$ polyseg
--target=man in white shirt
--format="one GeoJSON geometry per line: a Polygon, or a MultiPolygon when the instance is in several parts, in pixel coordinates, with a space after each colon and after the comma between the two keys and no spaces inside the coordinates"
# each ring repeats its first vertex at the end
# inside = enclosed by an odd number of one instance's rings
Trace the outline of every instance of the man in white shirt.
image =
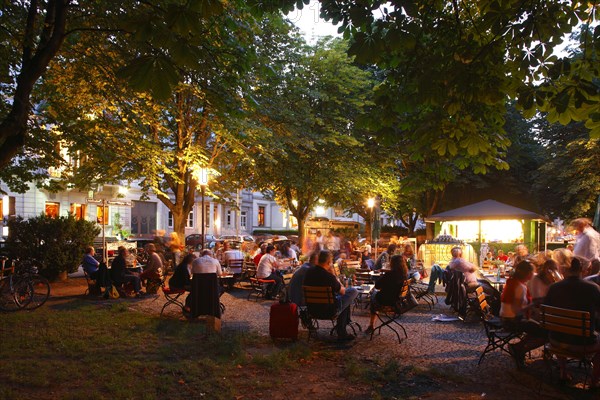
{"type": "MultiPolygon", "coordinates": [[[[244,260],[245,257],[243,252],[239,249],[239,245],[236,243],[231,243],[231,248],[223,253],[223,262],[225,266],[229,267],[228,262],[230,260],[244,260]]],[[[238,268],[231,269],[231,273],[237,274],[241,274],[241,266],[238,268]]]]}
{"type": "Polygon", "coordinates": [[[475,288],[478,285],[476,272],[477,268],[471,263],[463,258],[462,257],[462,248],[458,247],[454,247],[451,251],[452,259],[447,266],[452,270],[459,271],[463,273],[465,277],[465,283],[469,289],[475,288]]]}
{"type": "Polygon", "coordinates": [[[220,263],[216,259],[212,257],[212,252],[209,250],[204,250],[201,257],[195,259],[192,264],[192,274],[199,273],[215,273],[218,275],[222,275],[222,271],[220,263]]]}
{"type": "Polygon", "coordinates": [[[271,284],[268,291],[267,299],[272,299],[276,297],[280,290],[282,285],[282,278],[277,274],[277,270],[280,264],[275,256],[276,250],[272,244],[267,245],[266,253],[262,257],[257,267],[256,277],[260,279],[269,280],[274,280],[276,284],[271,284]]]}
{"type": "Polygon", "coordinates": [[[600,234],[593,228],[590,220],[586,218],[579,218],[571,222],[571,224],[576,230],[578,234],[576,243],[573,250],[573,254],[587,259],[589,261],[600,259],[600,234]]]}

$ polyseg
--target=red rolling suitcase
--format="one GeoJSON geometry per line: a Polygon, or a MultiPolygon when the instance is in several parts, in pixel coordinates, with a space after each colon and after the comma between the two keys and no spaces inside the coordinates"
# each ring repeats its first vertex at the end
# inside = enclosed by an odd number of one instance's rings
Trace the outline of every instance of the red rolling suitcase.
{"type": "Polygon", "coordinates": [[[282,303],[278,302],[273,304],[270,309],[270,315],[269,330],[270,336],[274,339],[289,339],[296,340],[298,336],[298,332],[299,318],[296,303],[282,303]]]}

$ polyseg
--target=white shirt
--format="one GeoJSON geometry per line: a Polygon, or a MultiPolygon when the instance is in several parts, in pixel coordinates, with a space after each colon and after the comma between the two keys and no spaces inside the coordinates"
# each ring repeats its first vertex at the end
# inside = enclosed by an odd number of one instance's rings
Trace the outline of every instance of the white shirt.
{"type": "Polygon", "coordinates": [[[258,279],[263,279],[271,275],[272,271],[276,269],[277,263],[277,258],[270,254],[266,254],[261,258],[257,267],[257,271],[256,275],[258,279]]]}
{"type": "Polygon", "coordinates": [[[577,240],[573,250],[574,255],[583,257],[591,261],[596,259],[600,259],[600,234],[591,227],[587,226],[582,233],[577,236],[577,240]]]}
{"type": "Polygon", "coordinates": [[[200,257],[195,259],[192,263],[192,273],[215,273],[218,275],[222,274],[221,266],[219,262],[215,259],[207,255],[200,257]]]}
{"type": "Polygon", "coordinates": [[[225,262],[229,260],[242,260],[245,258],[243,252],[239,250],[235,249],[231,250],[229,250],[224,253],[223,257],[225,262]]]}
{"type": "Polygon", "coordinates": [[[527,295],[527,287],[521,281],[516,287],[515,298],[515,303],[507,303],[503,302],[501,303],[500,316],[506,318],[514,318],[521,313],[523,307],[528,304],[527,295]]]}

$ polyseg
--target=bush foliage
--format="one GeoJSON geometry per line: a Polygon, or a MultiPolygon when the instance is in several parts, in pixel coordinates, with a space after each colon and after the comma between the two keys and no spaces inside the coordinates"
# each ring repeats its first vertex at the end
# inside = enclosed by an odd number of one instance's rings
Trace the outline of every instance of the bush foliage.
{"type": "Polygon", "coordinates": [[[8,251],[11,258],[26,259],[36,259],[40,264],[40,273],[51,279],[56,278],[60,272],[66,271],[70,273],[75,272],[82,259],[85,247],[92,244],[94,239],[100,232],[100,228],[93,222],[82,220],[78,220],[71,214],[65,217],[54,218],[43,215],[26,219],[19,217],[9,222],[9,236],[7,242],[8,251]]]}

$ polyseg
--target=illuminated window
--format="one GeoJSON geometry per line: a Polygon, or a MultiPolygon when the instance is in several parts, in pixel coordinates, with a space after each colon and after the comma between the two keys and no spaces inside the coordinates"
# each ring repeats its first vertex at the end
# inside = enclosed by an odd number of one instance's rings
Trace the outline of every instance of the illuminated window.
{"type": "Polygon", "coordinates": [[[109,207],[107,207],[97,206],[96,210],[97,218],[97,223],[102,225],[103,224],[108,224],[108,219],[107,217],[105,221],[105,215],[104,211],[106,210],[106,215],[108,215],[109,211],[109,207]]]}
{"type": "Polygon", "coordinates": [[[258,209],[258,226],[265,226],[265,207],[263,206],[259,206],[258,209]]]}
{"type": "Polygon", "coordinates": [[[73,216],[74,216],[76,220],[85,220],[87,208],[85,204],[73,203],[71,203],[70,211],[73,216]]]}
{"type": "Polygon", "coordinates": [[[58,218],[59,214],[59,203],[53,202],[46,202],[45,205],[45,215],[52,218],[58,218]]]}

